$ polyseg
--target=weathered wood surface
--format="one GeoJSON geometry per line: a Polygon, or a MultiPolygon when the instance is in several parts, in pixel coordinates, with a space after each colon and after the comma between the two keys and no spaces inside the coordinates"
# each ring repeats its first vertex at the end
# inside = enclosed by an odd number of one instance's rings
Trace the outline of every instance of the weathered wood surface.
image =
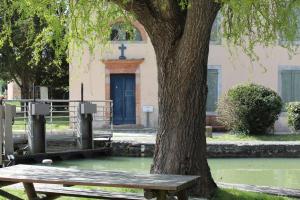
{"type": "Polygon", "coordinates": [[[264,193],[266,194],[283,196],[295,198],[300,198],[300,189],[298,190],[294,189],[282,188],[275,187],[261,186],[249,185],[243,184],[239,184],[221,183],[217,183],[217,185],[221,188],[230,189],[234,189],[252,192],[264,193]]]}
{"type": "Polygon", "coordinates": [[[77,185],[96,186],[121,187],[130,188],[137,188],[155,190],[180,191],[188,188],[192,186],[197,182],[198,176],[165,175],[151,174],[143,175],[145,174],[133,174],[121,172],[100,171],[84,170],[41,166],[19,165],[0,169],[0,181],[22,182],[31,183],[38,183],[61,184],[77,185]]]}
{"type": "Polygon", "coordinates": [[[36,187],[36,192],[48,195],[66,196],[75,197],[86,197],[98,199],[110,199],[121,200],[125,199],[132,200],[146,200],[143,195],[139,194],[131,193],[121,193],[104,191],[98,190],[84,189],[65,187],[53,187],[40,186],[36,187]]]}

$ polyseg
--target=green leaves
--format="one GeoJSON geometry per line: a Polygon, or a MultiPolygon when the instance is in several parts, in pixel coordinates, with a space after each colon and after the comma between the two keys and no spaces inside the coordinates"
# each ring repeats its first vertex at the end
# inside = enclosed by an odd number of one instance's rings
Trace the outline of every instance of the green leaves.
{"type": "Polygon", "coordinates": [[[263,134],[269,131],[269,130],[274,124],[278,117],[282,107],[282,101],[279,95],[274,91],[270,89],[260,85],[252,84],[242,84],[234,87],[229,90],[225,96],[220,99],[218,106],[218,111],[219,121],[227,127],[235,132],[241,132],[251,134],[263,134]]]}
{"type": "MultiPolygon", "coordinates": [[[[98,43],[107,44],[112,25],[117,21],[124,21],[129,22],[134,19],[132,12],[126,12],[116,5],[105,0],[73,0],[69,1],[65,0],[21,0],[17,1],[7,0],[1,0],[0,7],[0,46],[6,41],[10,41],[11,35],[11,20],[16,12],[20,17],[18,20],[32,19],[37,17],[46,24],[45,28],[37,38],[33,46],[35,49],[34,63],[39,60],[38,56],[42,46],[47,44],[56,49],[56,57],[58,60],[65,51],[66,47],[73,47],[85,45],[92,51],[98,43]]],[[[253,59],[257,59],[254,51],[255,45],[260,44],[266,46],[277,44],[279,36],[284,40],[280,43],[292,52],[296,49],[294,41],[299,39],[300,31],[300,18],[297,11],[300,10],[300,1],[294,0],[214,0],[222,5],[221,14],[222,14],[223,36],[230,45],[234,45],[241,46],[248,55],[253,59]]],[[[189,9],[189,0],[178,0],[177,2],[182,9],[189,9]]],[[[120,0],[119,5],[129,5],[135,3],[135,0],[120,0]]],[[[156,4],[162,3],[161,8],[165,1],[155,1],[156,4]]]]}
{"type": "Polygon", "coordinates": [[[285,42],[283,45],[291,51],[295,51],[294,41],[299,39],[300,31],[300,16],[297,16],[297,10],[300,10],[300,1],[294,0],[242,0],[244,1],[236,0],[222,0],[223,6],[221,11],[223,16],[223,34],[229,43],[242,47],[247,54],[254,59],[255,59],[254,47],[258,44],[269,46],[273,45],[277,43],[280,35],[285,38],[285,42]]]}
{"type": "Polygon", "coordinates": [[[34,42],[32,46],[34,49],[34,56],[31,63],[37,63],[41,59],[40,54],[46,44],[55,49],[55,62],[59,62],[62,56],[66,54],[66,49],[70,44],[81,45],[87,45],[91,51],[93,50],[97,43],[107,43],[109,34],[110,36],[110,25],[118,19],[122,18],[122,20],[127,21],[131,16],[113,4],[109,4],[103,0],[79,0],[75,1],[57,0],[23,0],[17,1],[1,0],[0,5],[0,18],[2,23],[0,25],[0,45],[4,43],[4,41],[10,41],[12,34],[11,30],[12,26],[11,21],[17,12],[18,18],[14,19],[15,23],[22,23],[22,21],[27,20],[33,21],[36,17],[45,25],[42,31],[37,35],[34,34],[34,28],[34,23],[30,26],[24,36],[30,38],[34,36],[34,42]]]}
{"type": "Polygon", "coordinates": [[[292,102],[288,104],[287,103],[287,107],[288,121],[289,126],[295,131],[299,131],[300,129],[300,102],[292,102]]]}

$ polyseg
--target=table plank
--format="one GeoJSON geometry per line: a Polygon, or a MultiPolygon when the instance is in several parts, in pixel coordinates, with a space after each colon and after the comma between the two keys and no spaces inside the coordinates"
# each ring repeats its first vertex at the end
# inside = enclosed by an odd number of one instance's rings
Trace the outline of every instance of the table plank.
{"type": "Polygon", "coordinates": [[[164,175],[152,174],[134,174],[122,172],[101,171],[85,170],[66,168],[39,166],[27,165],[16,165],[14,166],[0,169],[0,181],[24,182],[29,183],[37,183],[60,184],[78,185],[95,186],[121,187],[157,190],[179,191],[186,189],[194,185],[199,177],[199,176],[164,175]]]}

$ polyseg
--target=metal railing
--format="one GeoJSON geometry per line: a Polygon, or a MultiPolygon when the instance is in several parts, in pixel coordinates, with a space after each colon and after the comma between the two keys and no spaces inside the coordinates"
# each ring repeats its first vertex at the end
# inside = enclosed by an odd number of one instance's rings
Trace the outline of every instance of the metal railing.
{"type": "MultiPolygon", "coordinates": [[[[37,102],[49,104],[50,110],[50,115],[45,116],[46,120],[46,133],[63,132],[72,132],[74,137],[78,137],[79,131],[79,125],[78,112],[80,100],[34,100],[37,102]]],[[[97,105],[97,112],[93,114],[93,122],[94,138],[101,137],[101,134],[111,134],[112,136],[113,130],[112,114],[113,112],[113,104],[111,100],[89,100],[84,102],[93,103],[97,105]]],[[[30,126],[28,126],[29,122],[28,113],[28,107],[29,103],[35,101],[32,99],[22,99],[18,100],[3,100],[3,104],[10,104],[16,106],[16,117],[14,118],[13,133],[24,132],[28,134],[30,126]]]]}

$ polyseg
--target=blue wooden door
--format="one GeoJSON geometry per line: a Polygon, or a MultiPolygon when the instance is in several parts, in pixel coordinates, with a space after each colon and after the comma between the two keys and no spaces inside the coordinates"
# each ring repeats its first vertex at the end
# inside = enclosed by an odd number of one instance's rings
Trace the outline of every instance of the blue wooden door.
{"type": "Polygon", "coordinates": [[[135,107],[136,109],[135,94],[135,75],[133,74],[113,74],[115,75],[111,75],[110,80],[111,93],[111,98],[113,101],[113,122],[115,125],[124,124],[135,124],[136,122],[136,112],[135,107]]]}

